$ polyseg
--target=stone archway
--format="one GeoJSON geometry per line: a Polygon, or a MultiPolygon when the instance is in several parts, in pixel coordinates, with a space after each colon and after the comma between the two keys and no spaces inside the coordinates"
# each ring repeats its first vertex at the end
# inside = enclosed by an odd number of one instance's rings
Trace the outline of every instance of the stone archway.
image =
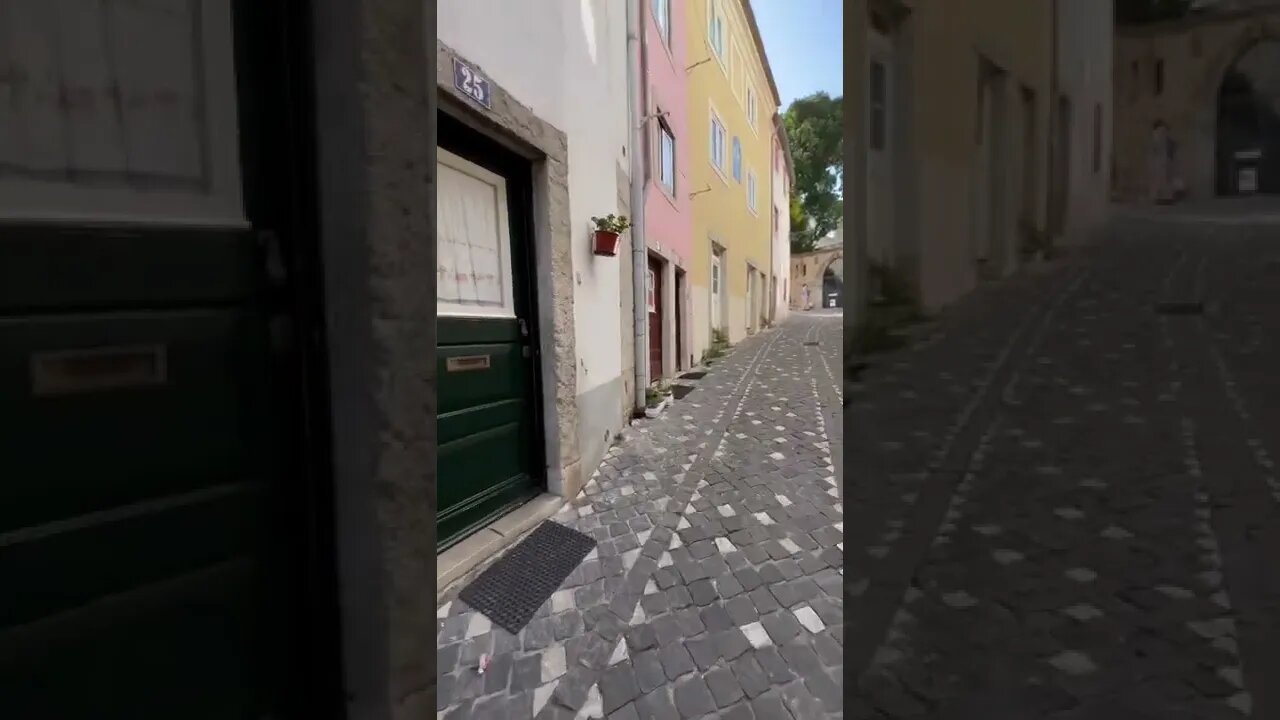
{"type": "Polygon", "coordinates": [[[1223,71],[1215,101],[1215,195],[1280,194],[1280,144],[1276,140],[1280,132],[1280,38],[1252,39],[1223,71]]]}
{"type": "Polygon", "coordinates": [[[821,295],[821,307],[826,308],[830,307],[837,308],[843,307],[844,280],[843,275],[843,260],[842,253],[838,253],[827,262],[820,275],[821,295]]]}
{"type": "Polygon", "coordinates": [[[1183,19],[1139,27],[1117,27],[1114,56],[1113,162],[1116,168],[1114,196],[1120,200],[1145,201],[1153,196],[1152,130],[1157,120],[1165,123],[1175,144],[1171,173],[1189,198],[1208,198],[1219,194],[1218,125],[1219,101],[1224,79],[1236,64],[1256,46],[1280,40],[1280,6],[1268,5],[1244,10],[1205,11],[1183,19]],[[1159,88],[1153,82],[1159,67],[1165,80],[1159,88]]]}
{"type": "Polygon", "coordinates": [[[805,305],[805,289],[808,289],[809,302],[816,307],[822,307],[823,278],[834,267],[843,284],[843,250],[839,247],[795,254],[791,256],[790,307],[802,309],[805,305]]]}
{"type": "Polygon", "coordinates": [[[1280,18],[1254,18],[1235,32],[1231,40],[1222,44],[1219,50],[1203,61],[1201,79],[1192,97],[1194,108],[1191,112],[1190,130],[1201,142],[1188,143],[1186,154],[1179,159],[1180,169],[1192,184],[1194,193],[1203,197],[1222,195],[1224,168],[1220,167],[1220,112],[1224,85],[1230,86],[1233,81],[1231,76],[1238,63],[1257,48],[1280,43],[1280,18]]]}

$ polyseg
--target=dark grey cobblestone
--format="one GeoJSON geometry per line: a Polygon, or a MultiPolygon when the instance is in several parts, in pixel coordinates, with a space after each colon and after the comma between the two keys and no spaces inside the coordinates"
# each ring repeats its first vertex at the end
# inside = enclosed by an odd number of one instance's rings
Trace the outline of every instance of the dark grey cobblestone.
{"type": "MultiPolygon", "coordinates": [[[[1280,278],[1280,254],[1272,242],[1278,228],[1127,220],[1116,224],[1100,246],[1077,253],[1055,265],[979,291],[941,318],[923,345],[880,359],[847,394],[853,417],[843,441],[860,465],[843,552],[849,601],[856,619],[842,653],[857,680],[853,717],[1179,718],[1280,716],[1274,678],[1280,676],[1280,577],[1272,559],[1280,548],[1280,482],[1270,459],[1280,413],[1280,278]],[[1156,316],[1156,303],[1185,297],[1209,301],[1204,317],[1156,316]]],[[[836,637],[823,634],[811,657],[782,649],[787,666],[806,676],[798,683],[819,700],[833,691],[805,669],[833,655],[836,637]]],[[[816,599],[810,605],[827,626],[837,624],[816,599]]],[[[812,579],[825,594],[831,582],[812,579]]]]}
{"type": "Polygon", "coordinates": [[[842,533],[841,476],[826,426],[840,423],[840,318],[797,317],[778,328],[749,338],[713,366],[696,390],[656,419],[638,421],[610,451],[578,500],[566,506],[554,519],[594,536],[599,544],[516,638],[505,634],[455,598],[446,596],[439,610],[440,709],[454,712],[461,701],[484,700],[484,709],[505,707],[510,717],[651,717],[752,716],[751,701],[803,678],[803,673],[787,671],[760,616],[776,613],[794,629],[787,641],[809,649],[816,685],[825,691],[843,663],[825,647],[817,654],[823,635],[804,629],[795,613],[806,613],[826,631],[843,620],[838,556],[842,533]],[[492,658],[485,677],[477,672],[480,655],[492,658]]]}

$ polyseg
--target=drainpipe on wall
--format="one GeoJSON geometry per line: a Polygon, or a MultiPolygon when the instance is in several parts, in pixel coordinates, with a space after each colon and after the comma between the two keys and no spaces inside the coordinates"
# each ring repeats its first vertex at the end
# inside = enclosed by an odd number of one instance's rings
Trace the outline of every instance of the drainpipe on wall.
{"type": "Polygon", "coordinates": [[[644,145],[644,121],[642,43],[642,0],[627,0],[627,66],[630,179],[631,234],[633,271],[634,370],[635,374],[634,409],[642,413],[647,404],[648,371],[647,312],[647,257],[645,233],[645,201],[643,149],[644,145]]]}
{"type": "Polygon", "coordinates": [[[1046,225],[1046,238],[1050,247],[1058,241],[1064,222],[1064,203],[1059,199],[1065,197],[1065,189],[1058,186],[1070,181],[1059,177],[1063,160],[1062,154],[1061,121],[1059,109],[1059,0],[1050,0],[1049,9],[1051,14],[1049,98],[1049,116],[1047,125],[1049,134],[1049,181],[1046,185],[1050,192],[1048,199],[1046,225]]]}

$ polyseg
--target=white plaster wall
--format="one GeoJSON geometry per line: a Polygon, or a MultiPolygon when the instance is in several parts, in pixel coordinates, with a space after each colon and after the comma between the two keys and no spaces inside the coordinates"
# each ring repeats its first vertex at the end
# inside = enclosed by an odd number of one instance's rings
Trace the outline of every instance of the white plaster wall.
{"type": "Polygon", "coordinates": [[[788,296],[790,292],[790,259],[789,236],[790,231],[789,196],[786,186],[785,170],[780,172],[775,166],[773,177],[773,206],[779,209],[778,227],[774,231],[774,243],[772,275],[777,280],[772,301],[774,308],[774,322],[779,323],[786,319],[789,313],[788,296]]]}
{"type": "Polygon", "coordinates": [[[1111,169],[1114,34],[1112,0],[1072,0],[1058,3],[1059,23],[1059,74],[1061,91],[1072,98],[1071,154],[1066,243],[1078,239],[1106,218],[1109,205],[1111,169]],[[1102,109],[1101,163],[1096,173],[1093,166],[1094,108],[1100,104],[1102,109]]]}
{"type": "Polygon", "coordinates": [[[577,389],[580,396],[619,378],[623,367],[621,333],[632,331],[619,312],[620,275],[617,258],[599,257],[591,253],[590,217],[616,212],[618,193],[616,166],[630,167],[627,156],[626,39],[625,3],[602,0],[540,0],[536,3],[505,0],[441,0],[437,5],[438,37],[544,119],[566,133],[568,144],[568,181],[574,237],[575,328],[577,355],[577,389]]]}

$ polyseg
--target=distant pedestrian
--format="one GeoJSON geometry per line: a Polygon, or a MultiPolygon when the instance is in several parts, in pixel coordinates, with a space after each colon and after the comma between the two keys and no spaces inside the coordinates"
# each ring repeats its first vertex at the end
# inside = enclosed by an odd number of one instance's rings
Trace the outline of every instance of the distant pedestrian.
{"type": "Polygon", "coordinates": [[[810,291],[806,283],[802,288],[801,294],[802,298],[802,308],[805,310],[811,310],[810,291]]]}

